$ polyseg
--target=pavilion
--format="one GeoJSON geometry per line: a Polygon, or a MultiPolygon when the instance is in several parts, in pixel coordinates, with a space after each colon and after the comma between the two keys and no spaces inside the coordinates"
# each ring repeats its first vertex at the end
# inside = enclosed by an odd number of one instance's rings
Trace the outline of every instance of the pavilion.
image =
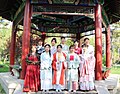
{"type": "MultiPolygon", "coordinates": [[[[95,30],[95,51],[96,63],[95,76],[96,80],[102,80],[102,30],[103,26],[106,30],[105,32],[106,38],[106,67],[109,68],[111,67],[111,55],[110,34],[110,27],[109,25],[116,22],[120,20],[120,1],[118,0],[0,0],[0,16],[13,22],[12,29],[11,43],[10,52],[10,65],[14,65],[15,57],[15,47],[16,33],[18,29],[17,29],[19,24],[23,25],[22,47],[22,56],[21,60],[22,62],[22,66],[21,79],[24,79],[25,76],[26,66],[25,58],[29,52],[30,40],[30,33],[31,29],[41,32],[41,35],[42,39],[45,39],[46,33],[67,33],[74,34],[76,35],[76,39],[80,40],[81,36],[80,37],[81,33],[86,32],[91,30],[95,30]],[[53,28],[55,29],[62,28],[58,30],[52,30],[53,28]],[[34,24],[37,28],[33,27],[34,26],[30,24],[34,24]]],[[[107,75],[110,74],[108,70],[107,75]]],[[[10,70],[11,72],[11,67],[10,70]]]]}

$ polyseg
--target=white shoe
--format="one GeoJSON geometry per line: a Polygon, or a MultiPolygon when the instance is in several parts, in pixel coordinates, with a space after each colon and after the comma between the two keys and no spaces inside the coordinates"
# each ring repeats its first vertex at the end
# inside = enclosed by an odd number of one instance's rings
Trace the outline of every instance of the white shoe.
{"type": "Polygon", "coordinates": [[[73,90],[73,92],[76,92],[76,90],[73,90]]]}
{"type": "Polygon", "coordinates": [[[56,91],[57,92],[58,92],[57,88],[56,91]]]}
{"type": "Polygon", "coordinates": [[[71,90],[68,91],[71,92],[71,90]]]}

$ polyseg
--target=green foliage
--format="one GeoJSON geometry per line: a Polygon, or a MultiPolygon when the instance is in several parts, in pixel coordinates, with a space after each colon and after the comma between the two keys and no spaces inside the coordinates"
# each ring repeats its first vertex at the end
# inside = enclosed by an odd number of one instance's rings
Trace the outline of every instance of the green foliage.
{"type": "Polygon", "coordinates": [[[73,41],[71,39],[67,39],[66,44],[66,45],[71,46],[69,45],[73,45],[73,41]]]}
{"type": "Polygon", "coordinates": [[[10,22],[5,20],[6,19],[0,18],[0,28],[1,26],[0,31],[0,60],[5,58],[7,54],[8,57],[9,53],[6,52],[8,52],[10,47],[9,48],[10,40],[11,32],[11,28],[9,28],[9,26],[10,22]]]}
{"type": "Polygon", "coordinates": [[[102,60],[103,67],[104,66],[106,66],[106,55],[103,55],[102,60]]]}
{"type": "Polygon", "coordinates": [[[118,49],[120,49],[120,22],[118,22],[112,25],[114,28],[114,30],[112,32],[112,57],[113,63],[115,63],[117,59],[118,61],[120,59],[119,56],[118,49]]]}
{"type": "Polygon", "coordinates": [[[4,90],[1,85],[0,83],[0,94],[6,94],[4,90]]]}
{"type": "Polygon", "coordinates": [[[8,72],[9,70],[9,62],[5,63],[1,61],[0,60],[0,65],[3,67],[0,67],[0,72],[8,72]]]}

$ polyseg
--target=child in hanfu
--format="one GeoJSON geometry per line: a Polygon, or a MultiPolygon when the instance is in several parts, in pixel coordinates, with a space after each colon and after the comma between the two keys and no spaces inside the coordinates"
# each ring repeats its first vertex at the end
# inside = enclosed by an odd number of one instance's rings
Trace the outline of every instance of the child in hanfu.
{"type": "Polygon", "coordinates": [[[70,91],[74,90],[73,91],[73,93],[74,91],[75,93],[78,88],[78,69],[80,60],[79,56],[75,53],[74,54],[75,48],[74,50],[74,45],[71,45],[69,48],[70,51],[67,55],[66,61],[67,63],[67,89],[70,91]]]}
{"type": "Polygon", "coordinates": [[[45,46],[45,52],[41,54],[41,66],[40,71],[41,85],[41,89],[45,92],[51,89],[52,89],[52,65],[51,67],[52,61],[52,56],[50,50],[50,46],[51,45],[47,44],[45,46]]]}

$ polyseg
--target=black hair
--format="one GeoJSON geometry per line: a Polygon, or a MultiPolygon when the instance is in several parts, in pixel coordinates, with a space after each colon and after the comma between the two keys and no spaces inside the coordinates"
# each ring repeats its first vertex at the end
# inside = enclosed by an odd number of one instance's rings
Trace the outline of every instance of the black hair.
{"type": "Polygon", "coordinates": [[[61,39],[65,39],[66,38],[62,36],[61,39]]]}
{"type": "Polygon", "coordinates": [[[54,40],[56,44],[57,42],[56,38],[54,38],[50,41],[52,42],[54,40]]]}
{"type": "Polygon", "coordinates": [[[38,42],[43,42],[42,38],[41,40],[40,38],[38,42]]]}
{"type": "Polygon", "coordinates": [[[77,40],[75,40],[74,43],[76,42],[80,42],[77,40]]]}
{"type": "Polygon", "coordinates": [[[58,44],[60,45],[57,45],[57,50],[59,46],[61,49],[62,47],[62,45],[58,44]]]}
{"type": "Polygon", "coordinates": [[[69,50],[73,47],[75,46],[73,45],[72,44],[69,48],[69,50]]]}
{"type": "MultiPolygon", "coordinates": [[[[48,44],[47,43],[44,47],[48,46],[50,48],[52,47],[48,44]]],[[[49,50],[49,55],[51,58],[51,50],[49,50]]]]}
{"type": "Polygon", "coordinates": [[[85,42],[87,40],[89,40],[89,38],[85,38],[84,41],[85,42]]]}

